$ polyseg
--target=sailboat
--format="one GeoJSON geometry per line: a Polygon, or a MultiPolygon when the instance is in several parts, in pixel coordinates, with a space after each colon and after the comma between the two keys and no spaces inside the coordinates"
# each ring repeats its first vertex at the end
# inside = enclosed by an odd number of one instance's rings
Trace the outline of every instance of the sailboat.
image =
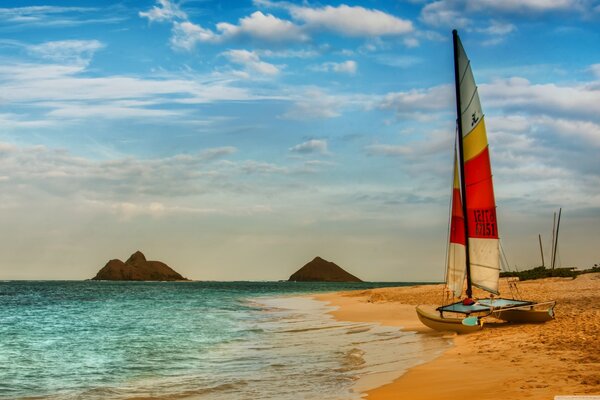
{"type": "Polygon", "coordinates": [[[555,301],[540,303],[514,298],[499,297],[500,247],[489,150],[484,117],[470,63],[456,30],[453,30],[454,65],[457,120],[454,172],[446,279],[446,288],[453,299],[463,299],[439,306],[433,314],[419,305],[415,311],[423,324],[435,330],[466,333],[482,329],[486,316],[512,322],[544,322],[554,318],[555,301]],[[472,296],[474,286],[488,293],[489,297],[476,299],[472,296]]]}

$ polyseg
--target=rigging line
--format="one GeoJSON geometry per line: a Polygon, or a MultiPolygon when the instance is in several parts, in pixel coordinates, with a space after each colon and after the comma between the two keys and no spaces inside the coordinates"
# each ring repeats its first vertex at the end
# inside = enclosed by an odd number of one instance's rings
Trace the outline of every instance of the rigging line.
{"type": "MultiPolygon", "coordinates": [[[[517,298],[516,295],[516,288],[513,281],[512,282],[511,277],[507,277],[506,279],[511,295],[512,298],[517,298]]],[[[500,256],[501,263],[504,270],[509,270],[510,267],[507,264],[505,260],[501,257],[500,256]]]]}
{"type": "MultiPolygon", "coordinates": [[[[515,295],[512,284],[511,285],[510,277],[505,278],[507,279],[506,281],[511,294],[511,298],[515,298],[515,295]]],[[[506,268],[505,265],[504,261],[501,258],[501,263],[503,268],[506,268]]]]}
{"type": "MultiPolygon", "coordinates": [[[[509,287],[511,291],[511,295],[519,299],[522,298],[518,285],[516,281],[512,281],[509,279],[507,280],[509,287]],[[513,287],[514,289],[514,294],[513,291],[513,287]],[[515,295],[516,292],[516,297],[515,295]]],[[[511,271],[510,263],[508,261],[504,247],[499,239],[499,245],[500,251],[506,265],[509,272],[511,271]]],[[[515,265],[515,269],[518,273],[518,269],[515,265]]]]}

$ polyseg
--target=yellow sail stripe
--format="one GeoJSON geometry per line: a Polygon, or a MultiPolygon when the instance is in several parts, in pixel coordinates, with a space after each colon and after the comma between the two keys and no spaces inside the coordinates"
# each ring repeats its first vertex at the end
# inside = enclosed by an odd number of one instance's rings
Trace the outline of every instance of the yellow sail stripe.
{"type": "Polygon", "coordinates": [[[484,119],[482,116],[481,119],[472,131],[471,131],[463,138],[463,142],[464,160],[467,161],[471,159],[481,153],[488,145],[486,132],[484,119]]]}

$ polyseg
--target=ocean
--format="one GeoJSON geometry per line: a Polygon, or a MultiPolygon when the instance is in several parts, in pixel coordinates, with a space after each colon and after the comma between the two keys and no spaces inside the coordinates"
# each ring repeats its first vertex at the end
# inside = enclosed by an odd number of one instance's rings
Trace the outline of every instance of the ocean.
{"type": "Polygon", "coordinates": [[[350,283],[346,284],[279,282],[108,282],[86,281],[0,281],[0,399],[205,399],[209,400],[256,399],[274,400],[301,399],[343,400],[360,398],[359,390],[369,389],[369,377],[387,375],[393,380],[398,371],[433,358],[449,344],[442,336],[425,336],[375,324],[340,322],[327,314],[334,308],[304,295],[321,292],[405,285],[409,283],[350,283]]]}

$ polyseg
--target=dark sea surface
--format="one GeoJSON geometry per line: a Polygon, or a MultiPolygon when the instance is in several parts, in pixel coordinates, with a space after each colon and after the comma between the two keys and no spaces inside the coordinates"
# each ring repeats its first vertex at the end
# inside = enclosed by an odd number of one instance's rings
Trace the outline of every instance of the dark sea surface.
{"type": "Polygon", "coordinates": [[[372,324],[338,322],[326,312],[333,309],[323,303],[301,295],[331,291],[410,285],[405,283],[205,282],[109,282],[87,281],[0,281],[0,398],[92,399],[163,398],[219,399],[358,399],[359,378],[375,374],[384,374],[422,362],[443,350],[447,343],[443,337],[425,339],[413,333],[372,324]]]}

